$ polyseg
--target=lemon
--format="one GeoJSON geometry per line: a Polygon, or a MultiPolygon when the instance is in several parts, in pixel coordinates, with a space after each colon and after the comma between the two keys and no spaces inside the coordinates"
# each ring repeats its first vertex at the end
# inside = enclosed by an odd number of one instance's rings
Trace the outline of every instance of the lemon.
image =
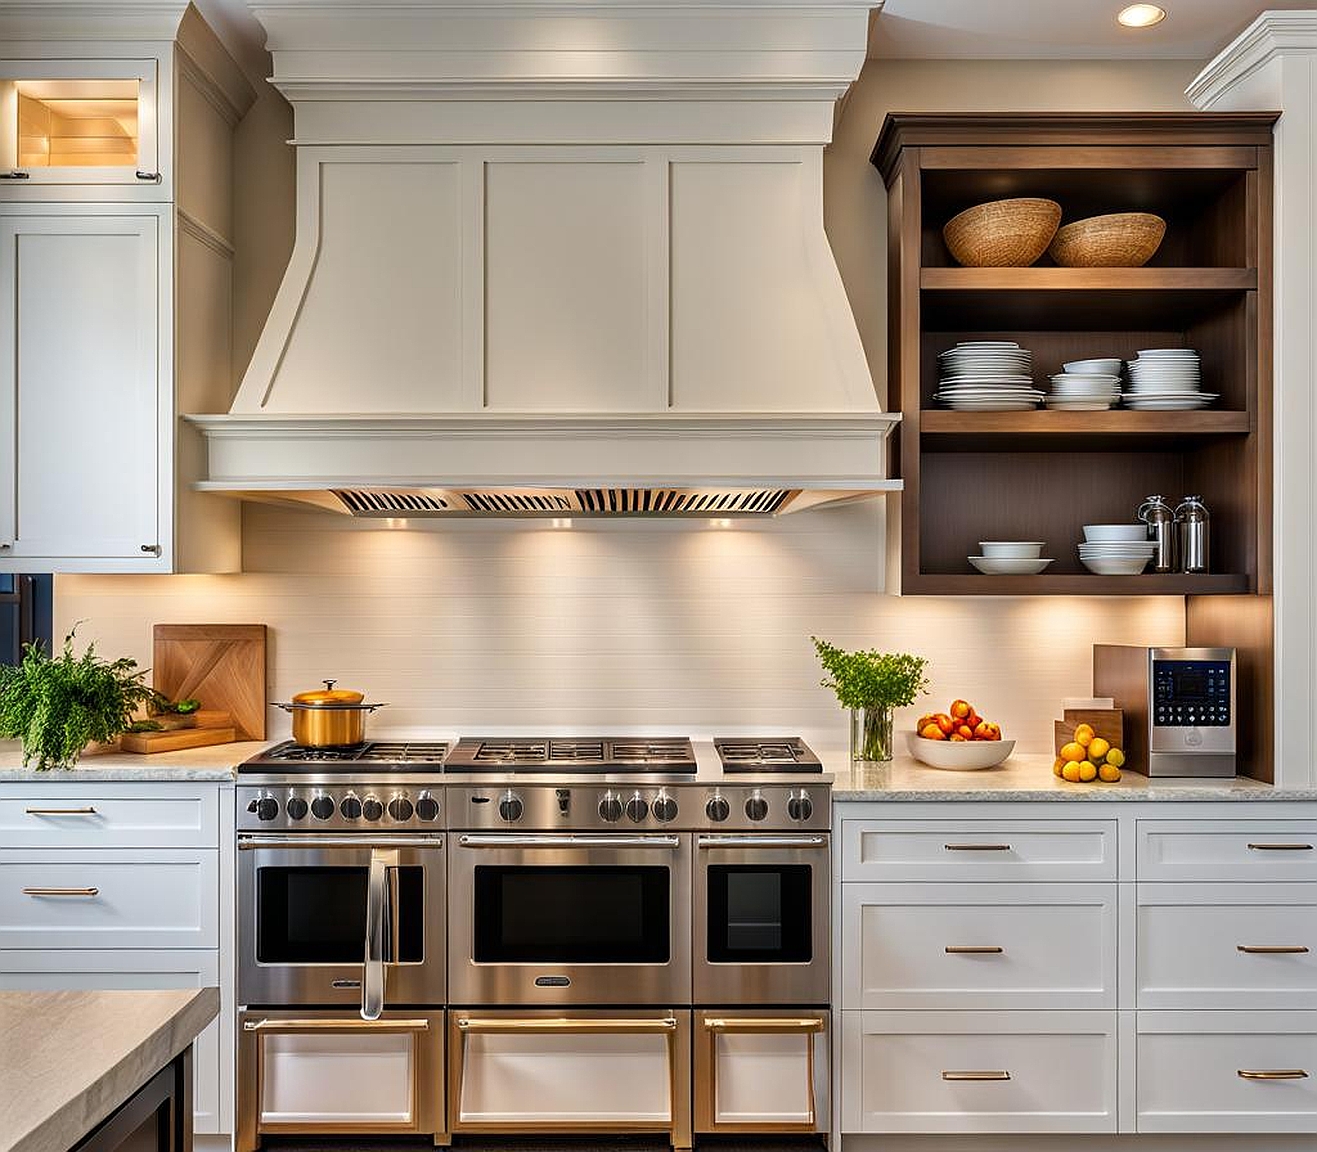
{"type": "Polygon", "coordinates": [[[1122,777],[1119,768],[1109,763],[1104,763],[1098,770],[1098,774],[1100,779],[1105,782],[1116,782],[1122,777]]]}
{"type": "Polygon", "coordinates": [[[1125,753],[1119,748],[1113,748],[1106,754],[1106,763],[1109,765],[1118,769],[1125,764],[1125,753]]]}
{"type": "Polygon", "coordinates": [[[1077,726],[1074,733],[1074,740],[1082,746],[1087,747],[1095,737],[1095,731],[1091,725],[1085,723],[1077,726]]]}
{"type": "Polygon", "coordinates": [[[1063,779],[1070,782],[1080,782],[1080,763],[1073,761],[1065,762],[1062,772],[1063,779]]]}
{"type": "Polygon", "coordinates": [[[1066,761],[1058,757],[1055,761],[1053,770],[1055,776],[1060,777],[1063,775],[1063,769],[1066,761]]]}
{"type": "Polygon", "coordinates": [[[1065,761],[1071,761],[1076,762],[1085,759],[1085,751],[1082,745],[1075,742],[1070,742],[1063,746],[1060,751],[1060,758],[1065,761]]]}
{"type": "Polygon", "coordinates": [[[1095,737],[1088,745],[1088,753],[1087,758],[1095,763],[1102,760],[1107,754],[1111,746],[1109,742],[1100,737],[1095,737]]]}
{"type": "Polygon", "coordinates": [[[1096,765],[1088,760],[1083,760],[1078,766],[1080,780],[1084,782],[1089,782],[1095,780],[1098,774],[1098,769],[1096,765]]]}

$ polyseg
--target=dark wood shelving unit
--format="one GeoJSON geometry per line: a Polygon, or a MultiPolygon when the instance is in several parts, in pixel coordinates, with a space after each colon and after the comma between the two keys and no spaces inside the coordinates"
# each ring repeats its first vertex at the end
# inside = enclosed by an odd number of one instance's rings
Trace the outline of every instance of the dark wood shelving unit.
{"type": "Polygon", "coordinates": [[[1098,596],[1205,595],[1241,594],[1247,592],[1248,578],[1241,574],[1145,574],[1137,576],[1108,577],[1091,574],[1044,574],[1017,576],[971,574],[921,575],[915,578],[914,594],[968,596],[984,595],[1005,596],[1060,595],[1098,596]]]}

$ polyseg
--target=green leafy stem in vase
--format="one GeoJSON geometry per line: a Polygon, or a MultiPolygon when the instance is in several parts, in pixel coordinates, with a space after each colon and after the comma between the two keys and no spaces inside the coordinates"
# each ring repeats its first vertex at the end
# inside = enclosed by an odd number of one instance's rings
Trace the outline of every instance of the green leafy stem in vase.
{"type": "Polygon", "coordinates": [[[924,658],[904,653],[883,653],[873,650],[845,651],[817,637],[811,637],[819,659],[828,675],[820,684],[832,690],[843,707],[851,709],[884,708],[891,709],[908,706],[920,695],[927,692],[929,685],[926,675],[928,661],[924,658]]]}

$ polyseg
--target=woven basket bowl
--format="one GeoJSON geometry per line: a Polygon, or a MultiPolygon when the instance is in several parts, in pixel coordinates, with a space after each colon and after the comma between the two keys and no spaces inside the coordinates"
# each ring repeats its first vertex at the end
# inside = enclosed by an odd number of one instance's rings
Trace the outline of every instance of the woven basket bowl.
{"type": "Polygon", "coordinates": [[[951,255],[961,265],[973,267],[1023,267],[1033,264],[1046,250],[1055,233],[1062,214],[1060,205],[1051,200],[1039,198],[1015,198],[984,203],[961,212],[944,226],[943,236],[951,255]]]}
{"type": "Polygon", "coordinates": [[[1069,267],[1141,267],[1153,256],[1165,236],[1166,222],[1161,217],[1148,213],[1132,212],[1098,216],[1073,222],[1060,228],[1051,242],[1049,252],[1058,265],[1069,267]]]}

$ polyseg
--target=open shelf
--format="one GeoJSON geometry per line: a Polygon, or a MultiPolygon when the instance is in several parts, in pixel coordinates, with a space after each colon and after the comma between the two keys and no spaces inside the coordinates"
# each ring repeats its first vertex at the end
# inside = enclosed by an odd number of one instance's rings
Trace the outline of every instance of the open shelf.
{"type": "Polygon", "coordinates": [[[1093,596],[1210,595],[1242,594],[1250,591],[1248,577],[1241,574],[1146,574],[1135,576],[1102,576],[1091,574],[1043,574],[1032,576],[999,576],[974,573],[960,574],[921,573],[908,580],[902,591],[907,595],[1002,596],[1030,596],[1039,594],[1093,596]]]}
{"type": "Polygon", "coordinates": [[[988,448],[1004,451],[1036,450],[1050,446],[1088,450],[1173,449],[1207,438],[1247,435],[1252,429],[1252,418],[1248,412],[1211,410],[1156,412],[1119,409],[1093,412],[1040,410],[1024,412],[968,412],[927,408],[918,414],[921,443],[925,451],[983,451],[988,448]]]}
{"type": "Polygon", "coordinates": [[[1036,291],[1059,292],[1169,292],[1192,291],[1237,292],[1257,289],[1257,268],[1144,267],[1134,268],[1078,268],[1047,266],[1019,268],[930,267],[920,270],[920,287],[926,291],[972,291],[995,292],[1036,291]]]}

